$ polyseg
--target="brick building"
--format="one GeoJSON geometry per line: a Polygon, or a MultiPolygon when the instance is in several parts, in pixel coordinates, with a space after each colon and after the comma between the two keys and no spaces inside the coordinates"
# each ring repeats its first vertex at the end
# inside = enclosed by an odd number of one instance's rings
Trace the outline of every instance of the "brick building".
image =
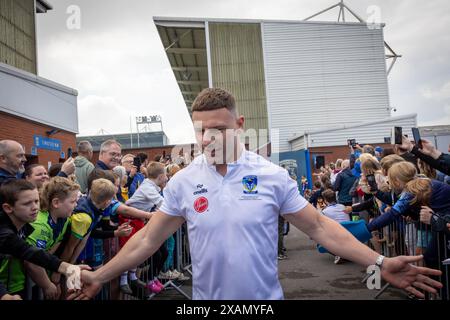
{"type": "Polygon", "coordinates": [[[18,1],[6,0],[0,0],[0,64],[0,140],[7,139],[15,140],[22,144],[25,150],[29,164],[39,163],[45,166],[65,160],[68,147],[76,148],[76,133],[78,133],[77,91],[38,76],[36,46],[36,14],[45,12],[53,8],[45,0],[22,0],[18,1]]]}
{"type": "Polygon", "coordinates": [[[65,160],[67,148],[76,149],[76,138],[75,133],[62,130],[58,130],[56,133],[51,135],[51,139],[60,141],[60,151],[37,148],[35,142],[35,136],[48,137],[47,133],[54,129],[54,127],[13,115],[4,112],[0,112],[0,140],[7,139],[15,140],[23,145],[25,150],[27,159],[29,164],[39,163],[47,167],[51,163],[57,163],[65,160]]]}

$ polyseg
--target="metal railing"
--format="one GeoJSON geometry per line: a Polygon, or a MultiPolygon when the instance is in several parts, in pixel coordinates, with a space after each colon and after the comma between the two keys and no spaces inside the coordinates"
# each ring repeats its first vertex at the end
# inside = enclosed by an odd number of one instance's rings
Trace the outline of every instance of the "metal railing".
{"type": "MultiPolygon", "coordinates": [[[[450,257],[450,238],[446,233],[432,231],[430,226],[419,221],[411,219],[411,217],[406,217],[400,216],[393,223],[379,230],[373,232],[373,237],[369,244],[376,251],[388,257],[393,257],[401,255],[411,256],[414,255],[424,255],[424,260],[417,265],[441,270],[442,276],[434,278],[443,284],[443,286],[436,295],[432,294],[425,294],[426,299],[435,300],[450,300],[450,269],[449,265],[444,265],[442,262],[450,257]]],[[[374,297],[376,299],[382,295],[389,287],[389,283],[386,283],[374,297]]]]}

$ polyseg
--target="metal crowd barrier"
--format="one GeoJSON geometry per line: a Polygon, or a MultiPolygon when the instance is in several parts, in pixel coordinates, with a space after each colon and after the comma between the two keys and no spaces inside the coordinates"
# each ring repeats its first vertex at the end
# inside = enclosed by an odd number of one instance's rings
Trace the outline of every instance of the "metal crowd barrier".
{"type": "MultiPolygon", "coordinates": [[[[370,244],[373,249],[388,257],[393,257],[401,255],[411,256],[414,255],[424,255],[424,260],[417,265],[441,270],[443,274],[435,279],[441,282],[443,286],[436,295],[432,294],[425,294],[426,300],[450,300],[450,265],[443,265],[443,261],[449,258],[450,254],[450,237],[443,232],[436,232],[432,231],[430,226],[419,221],[415,221],[408,217],[406,218],[402,216],[396,219],[392,224],[374,232],[374,236],[370,244]],[[381,246],[377,246],[377,241],[381,246]]],[[[387,283],[374,297],[376,299],[382,295],[389,286],[387,283]]]]}
{"type": "MultiPolygon", "coordinates": [[[[146,288],[136,288],[132,295],[122,293],[120,290],[119,277],[105,284],[100,292],[93,300],[146,300],[153,299],[157,294],[151,292],[146,288]]],[[[175,245],[173,258],[176,269],[188,272],[192,278],[191,263],[186,224],[184,224],[174,235],[175,239],[175,245]]],[[[102,240],[96,238],[96,246],[94,246],[94,257],[102,257],[103,263],[94,267],[95,270],[100,267],[114,257],[120,249],[118,238],[112,238],[102,240]],[[99,245],[100,242],[104,242],[100,246],[99,245]]],[[[136,268],[136,273],[139,279],[147,284],[156,277],[155,271],[159,273],[160,270],[155,270],[155,264],[153,256],[136,268]]],[[[26,300],[44,300],[43,291],[33,283],[33,282],[28,276],[26,279],[26,300]]],[[[182,289],[184,282],[176,280],[160,280],[164,286],[165,290],[174,289],[185,299],[191,299],[191,295],[182,289]]],[[[164,242],[163,246],[167,245],[164,242]]]]}
{"type": "MultiPolygon", "coordinates": [[[[188,242],[186,222],[174,235],[175,241],[175,246],[173,258],[177,270],[187,271],[192,275],[189,269],[190,265],[190,256],[188,242]]],[[[175,289],[180,295],[180,296],[190,300],[191,296],[182,289],[183,285],[183,282],[176,280],[169,280],[159,279],[164,286],[164,290],[158,294],[153,293],[148,289],[141,289],[137,290],[136,294],[131,295],[122,293],[120,293],[120,299],[125,300],[149,300],[154,298],[160,294],[163,294],[165,290],[175,289]]],[[[155,270],[155,266],[154,255],[138,267],[136,272],[139,279],[148,284],[152,280],[157,277],[160,270],[155,270]]],[[[162,244],[165,246],[166,242],[162,244]]]]}

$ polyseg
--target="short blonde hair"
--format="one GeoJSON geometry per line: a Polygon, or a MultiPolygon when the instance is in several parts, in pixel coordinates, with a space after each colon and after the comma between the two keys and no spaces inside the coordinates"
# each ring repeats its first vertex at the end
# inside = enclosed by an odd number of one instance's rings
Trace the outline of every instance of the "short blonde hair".
{"type": "Polygon", "coordinates": [[[134,159],[135,156],[132,154],[127,154],[123,156],[121,160],[122,165],[124,161],[124,160],[128,158],[130,158],[134,159]]]}
{"type": "Polygon", "coordinates": [[[421,206],[429,206],[431,201],[432,191],[432,186],[430,178],[417,178],[407,183],[405,189],[407,192],[413,195],[413,199],[411,200],[411,204],[413,205],[417,204],[421,206]]]}
{"type": "Polygon", "coordinates": [[[380,164],[385,174],[387,174],[388,173],[390,168],[396,163],[402,162],[406,160],[400,156],[395,154],[391,154],[381,159],[380,164]]]}
{"type": "Polygon", "coordinates": [[[73,192],[79,191],[79,185],[67,178],[57,176],[54,177],[44,184],[40,193],[40,209],[47,211],[51,209],[51,204],[53,199],[57,198],[63,201],[69,197],[73,192]]]}
{"type": "Polygon", "coordinates": [[[114,196],[116,191],[116,188],[112,182],[106,179],[102,178],[93,181],[92,184],[89,194],[93,202],[97,203],[95,204],[100,204],[108,200],[112,200],[114,196]]]}
{"type": "Polygon", "coordinates": [[[416,167],[411,163],[406,161],[402,161],[394,164],[388,171],[389,182],[392,187],[397,188],[404,188],[408,182],[412,181],[416,177],[417,173],[416,167]]]}
{"type": "Polygon", "coordinates": [[[158,176],[165,173],[165,167],[163,163],[153,161],[149,163],[147,167],[147,172],[148,178],[153,179],[159,178],[158,177],[158,176]]]}
{"type": "Polygon", "coordinates": [[[347,159],[346,159],[342,161],[342,169],[345,169],[350,167],[350,161],[347,159]]]}
{"type": "Polygon", "coordinates": [[[171,177],[177,173],[177,172],[181,170],[181,168],[176,164],[168,164],[170,165],[166,166],[166,174],[171,177]]]}
{"type": "Polygon", "coordinates": [[[360,156],[361,164],[361,171],[366,175],[371,175],[380,172],[381,166],[377,159],[369,153],[365,153],[360,156]]]}

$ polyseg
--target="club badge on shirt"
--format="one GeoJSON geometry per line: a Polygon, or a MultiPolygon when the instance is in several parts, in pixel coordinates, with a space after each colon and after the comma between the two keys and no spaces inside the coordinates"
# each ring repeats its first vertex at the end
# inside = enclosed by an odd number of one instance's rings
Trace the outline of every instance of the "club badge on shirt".
{"type": "Polygon", "coordinates": [[[260,197],[258,196],[258,192],[257,188],[258,184],[258,179],[256,175],[247,175],[249,176],[244,176],[242,179],[243,190],[243,194],[240,198],[240,200],[260,200],[260,197]]]}
{"type": "Polygon", "coordinates": [[[208,208],[209,204],[208,205],[208,200],[206,197],[202,196],[198,198],[194,201],[194,208],[197,213],[201,213],[205,212],[208,208]]]}
{"type": "Polygon", "coordinates": [[[257,176],[253,175],[250,175],[243,177],[242,182],[244,188],[243,192],[245,193],[243,194],[256,194],[258,193],[257,189],[257,185],[258,181],[257,176]]]}

